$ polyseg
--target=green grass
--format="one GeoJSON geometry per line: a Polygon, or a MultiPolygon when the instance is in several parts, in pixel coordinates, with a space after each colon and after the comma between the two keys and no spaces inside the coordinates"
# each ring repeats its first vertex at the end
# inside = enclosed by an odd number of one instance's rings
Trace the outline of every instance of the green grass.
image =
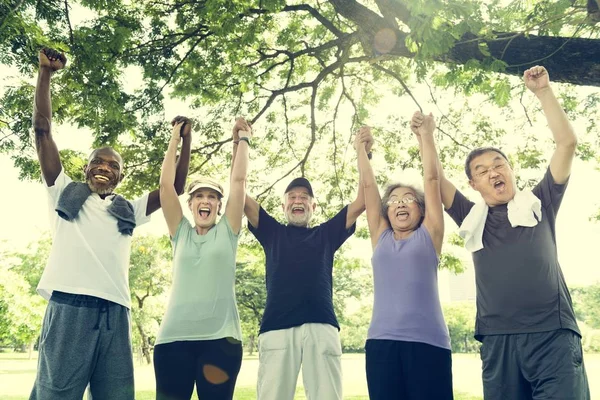
{"type": "MultiPolygon", "coordinates": [[[[27,400],[35,377],[37,363],[37,359],[27,360],[27,354],[11,353],[0,353],[0,400],[27,400]]],[[[473,354],[453,354],[453,375],[455,394],[455,400],[482,400],[481,369],[479,355],[473,354]]],[[[368,395],[364,367],[364,354],[344,354],[342,358],[342,367],[344,376],[343,387],[345,400],[368,400],[368,395]]],[[[257,356],[244,357],[234,396],[234,400],[256,400],[256,380],[258,364],[257,356]]],[[[141,364],[135,363],[136,400],[155,400],[155,387],[153,366],[141,364]]],[[[600,396],[600,380],[592,378],[600,375],[600,354],[585,354],[585,361],[592,397],[600,396]]],[[[306,400],[302,384],[302,379],[299,377],[296,393],[295,400],[306,400]]]]}
{"type": "MultiPolygon", "coordinates": [[[[253,387],[238,387],[235,391],[234,400],[256,400],[256,389],[253,387]]],[[[138,391],[136,394],[136,400],[155,400],[155,395],[154,391],[138,391]]],[[[483,398],[462,393],[455,393],[454,400],[481,400],[483,398]]],[[[303,388],[298,387],[296,391],[295,400],[307,399],[305,398],[303,388]]],[[[344,400],[369,400],[369,396],[344,396],[344,400]]],[[[10,398],[9,400],[21,400],[21,398],[10,398]]]]}

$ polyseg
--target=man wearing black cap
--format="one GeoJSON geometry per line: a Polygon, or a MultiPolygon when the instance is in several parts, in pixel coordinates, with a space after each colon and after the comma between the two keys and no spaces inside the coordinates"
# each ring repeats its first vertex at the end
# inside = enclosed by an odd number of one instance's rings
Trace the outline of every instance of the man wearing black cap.
{"type": "MultiPolygon", "coordinates": [[[[339,326],[334,311],[332,299],[332,271],[335,251],[354,233],[356,219],[365,210],[363,188],[359,185],[357,198],[332,218],[321,225],[309,227],[316,205],[311,184],[305,177],[293,179],[285,190],[282,206],[288,225],[279,223],[271,216],[252,198],[246,196],[245,213],[249,222],[249,228],[263,247],[266,255],[266,272],[267,300],[260,328],[259,343],[259,367],[257,388],[258,400],[293,400],[298,374],[302,365],[304,387],[308,399],[342,400],[341,347],[339,336],[339,326]]],[[[373,142],[369,127],[363,127],[360,131],[360,141],[369,152],[373,142]]]]}

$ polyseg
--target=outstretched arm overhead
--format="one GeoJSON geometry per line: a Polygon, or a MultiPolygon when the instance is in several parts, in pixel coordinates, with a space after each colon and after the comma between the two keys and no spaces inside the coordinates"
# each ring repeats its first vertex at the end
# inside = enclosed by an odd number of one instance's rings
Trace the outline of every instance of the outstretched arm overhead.
{"type": "Polygon", "coordinates": [[[411,122],[411,130],[420,140],[421,157],[423,168],[423,175],[425,198],[425,213],[423,224],[428,231],[432,239],[435,248],[438,255],[441,253],[444,231],[444,223],[440,185],[441,178],[440,169],[440,164],[433,135],[436,126],[433,114],[425,115],[418,111],[413,114],[411,122]]]}
{"type": "MultiPolygon", "coordinates": [[[[442,204],[447,209],[451,208],[456,192],[456,186],[446,178],[444,172],[443,167],[436,152],[438,171],[440,182],[440,188],[442,204]]],[[[411,129],[417,138],[421,157],[423,157],[423,142],[421,137],[418,132],[416,124],[422,124],[425,116],[419,112],[415,112],[411,121],[411,129]]]]}
{"type": "MultiPolygon", "coordinates": [[[[365,211],[365,199],[364,186],[361,181],[361,177],[359,174],[359,181],[356,200],[349,204],[347,213],[346,224],[346,229],[348,229],[352,226],[363,211],[365,211]]],[[[366,158],[368,153],[370,152],[374,142],[370,127],[366,126],[362,126],[356,135],[354,145],[357,150],[361,147],[366,158]]],[[[359,154],[357,152],[357,159],[359,154]]],[[[359,168],[360,170],[360,163],[359,168]]]]}
{"type": "Polygon", "coordinates": [[[524,72],[523,78],[526,86],[539,99],[555,142],[556,148],[552,156],[550,163],[550,171],[555,182],[559,184],[564,184],[567,180],[570,174],[573,159],[575,155],[577,140],[575,133],[564,111],[560,105],[552,90],[547,70],[542,66],[534,66],[524,72]]]}
{"type": "Polygon", "coordinates": [[[54,50],[45,48],[39,52],[39,69],[34,102],[33,123],[35,135],[35,143],[42,174],[45,181],[48,186],[53,186],[62,168],[58,150],[55,142],[53,139],[51,129],[52,109],[50,87],[50,78],[55,72],[64,68],[67,62],[65,55],[54,50]]]}
{"type": "Polygon", "coordinates": [[[186,119],[181,119],[174,123],[171,137],[163,162],[161,171],[159,192],[160,202],[170,236],[174,237],[178,226],[183,216],[182,210],[174,184],[176,173],[176,155],[179,144],[181,141],[181,134],[182,128],[186,123],[186,119]]]}
{"type": "MultiPolygon", "coordinates": [[[[192,137],[191,133],[192,125],[192,121],[186,117],[178,116],[172,120],[173,131],[169,146],[171,146],[175,136],[179,137],[174,149],[173,158],[174,178],[170,180],[176,194],[180,196],[184,192],[189,166],[191,150],[191,143],[192,137]],[[182,139],[183,143],[179,157],[175,155],[178,144],[182,139]],[[179,126],[176,133],[176,126],[179,126]]],[[[149,193],[146,214],[147,216],[161,208],[161,201],[162,197],[159,194],[160,188],[149,193]]],[[[162,176],[161,178],[161,186],[162,184],[162,176]]],[[[164,160],[163,167],[164,169],[164,160]]]]}
{"type": "Polygon", "coordinates": [[[359,184],[363,187],[366,209],[368,226],[371,239],[372,247],[375,248],[377,242],[383,231],[389,227],[386,219],[381,214],[381,199],[373,170],[368,157],[368,153],[366,149],[366,144],[362,139],[366,130],[370,131],[370,127],[363,127],[357,132],[354,143],[357,153],[359,176],[359,184]]]}
{"type": "Polygon", "coordinates": [[[250,124],[246,122],[244,118],[238,118],[233,128],[234,147],[233,152],[231,173],[230,180],[230,192],[225,211],[227,219],[234,233],[239,233],[240,231],[246,196],[246,181],[249,159],[249,141],[252,136],[252,130],[250,124]]]}

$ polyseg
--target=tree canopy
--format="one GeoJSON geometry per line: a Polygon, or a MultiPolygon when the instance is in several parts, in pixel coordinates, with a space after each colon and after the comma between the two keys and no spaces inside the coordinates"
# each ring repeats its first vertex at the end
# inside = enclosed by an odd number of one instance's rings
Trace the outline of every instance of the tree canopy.
{"type": "MultiPolygon", "coordinates": [[[[17,71],[0,100],[0,151],[11,155],[23,178],[39,178],[39,169],[31,145],[32,77],[36,72],[38,50],[45,45],[64,51],[69,59],[66,70],[56,74],[52,84],[54,121],[91,130],[95,145],[114,145],[124,154],[128,176],[121,191],[135,194],[156,185],[168,133],[166,122],[174,116],[164,116],[164,101],[169,98],[182,100],[197,111],[196,134],[200,133],[200,145],[194,147],[191,172],[216,173],[226,179],[228,155],[224,122],[243,114],[261,128],[253,155],[273,172],[252,178],[250,188],[260,198],[269,193],[276,183],[291,175],[306,175],[328,185],[321,203],[339,206],[355,194],[356,174],[352,173],[351,131],[383,111],[388,113],[376,137],[383,166],[417,166],[418,152],[411,138],[397,137],[406,127],[409,111],[389,103],[390,97],[411,99],[414,109],[433,110],[438,115],[442,160],[448,165],[459,166],[466,151],[478,144],[499,144],[510,129],[529,129],[513,161],[528,168],[539,168],[545,160],[532,130],[535,119],[517,77],[527,68],[540,63],[548,68],[552,81],[568,83],[561,87],[561,98],[570,118],[581,119],[589,136],[580,141],[579,154],[584,160],[597,157],[598,140],[597,127],[600,45],[597,0],[474,1],[470,0],[340,0],[318,1],[253,0],[167,0],[163,1],[81,0],[54,1],[8,0],[0,5],[0,63],[17,71]],[[480,105],[505,107],[482,115],[480,105]],[[460,96],[476,94],[482,96],[475,105],[460,96]],[[497,124],[498,117],[514,125],[509,128],[497,124]],[[585,94],[573,89],[587,85],[585,94]]],[[[85,157],[69,148],[60,150],[66,169],[76,177],[85,157]]],[[[390,177],[383,173],[378,178],[382,184],[390,177]]]]}

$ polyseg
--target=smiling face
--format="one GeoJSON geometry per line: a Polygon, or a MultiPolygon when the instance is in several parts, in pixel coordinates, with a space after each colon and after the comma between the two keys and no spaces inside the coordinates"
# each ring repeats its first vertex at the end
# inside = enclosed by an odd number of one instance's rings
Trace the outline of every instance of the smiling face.
{"type": "Polygon", "coordinates": [[[215,225],[217,216],[219,214],[221,206],[221,199],[219,194],[214,190],[206,188],[201,188],[192,193],[188,202],[188,205],[193,215],[196,227],[204,229],[208,229],[215,225]]]}
{"type": "Polygon", "coordinates": [[[117,152],[110,148],[102,148],[96,150],[91,154],[87,164],[84,168],[86,182],[92,191],[100,195],[106,195],[111,194],[123,178],[122,170],[123,166],[122,158],[117,152]]]}
{"type": "Polygon", "coordinates": [[[423,213],[419,205],[417,195],[413,189],[409,187],[397,187],[391,192],[387,201],[387,217],[391,227],[394,231],[403,232],[410,232],[416,230],[419,226],[423,218],[423,213]]]}
{"type": "Polygon", "coordinates": [[[284,194],[284,199],[283,210],[285,214],[288,224],[301,227],[307,227],[312,217],[316,205],[314,202],[307,189],[303,187],[294,187],[284,194]]]}
{"type": "Polygon", "coordinates": [[[488,151],[472,159],[469,166],[472,177],[469,182],[472,188],[480,193],[487,205],[491,207],[507,203],[514,198],[516,191],[516,185],[514,173],[506,159],[500,154],[494,151],[488,151]]]}

